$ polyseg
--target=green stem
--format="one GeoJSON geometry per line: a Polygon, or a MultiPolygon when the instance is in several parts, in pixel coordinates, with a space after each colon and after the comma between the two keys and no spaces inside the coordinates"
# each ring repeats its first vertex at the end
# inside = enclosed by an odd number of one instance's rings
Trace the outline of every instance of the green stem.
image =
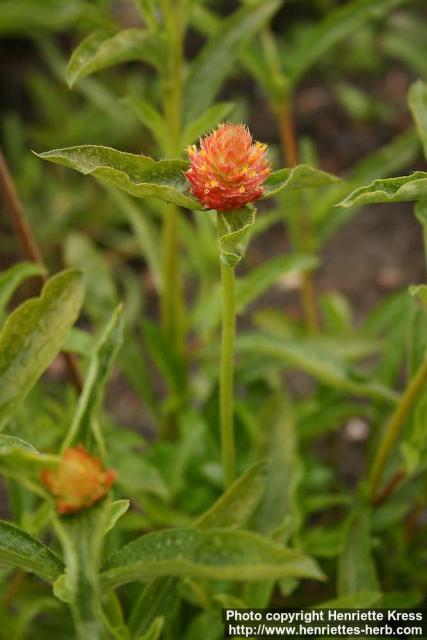
{"type": "Polygon", "coordinates": [[[220,426],[222,455],[225,483],[227,487],[232,483],[235,477],[235,457],[233,401],[234,393],[234,354],[235,332],[235,274],[234,267],[226,265],[221,261],[222,296],[222,336],[220,370],[220,426]]]}
{"type": "Polygon", "coordinates": [[[388,458],[410,412],[418,396],[424,387],[427,381],[427,357],[425,357],[417,372],[402,395],[399,402],[386,427],[379,447],[372,464],[370,476],[370,496],[375,499],[385,466],[388,458]]]}
{"type": "Polygon", "coordinates": [[[164,331],[172,340],[176,347],[178,352],[182,353],[184,346],[184,319],[183,321],[184,308],[182,292],[182,283],[180,266],[179,243],[178,227],[179,219],[179,213],[175,205],[170,204],[165,207],[165,215],[163,229],[163,293],[161,301],[161,308],[162,326],[164,331]]]}
{"type": "MultiPolygon", "coordinates": [[[[179,157],[182,125],[182,83],[183,61],[183,21],[182,0],[163,0],[162,4],[166,31],[168,36],[169,50],[166,75],[164,87],[163,108],[168,130],[168,144],[162,151],[169,157],[179,157]]],[[[161,307],[162,326],[165,332],[172,340],[178,352],[182,353],[184,349],[184,312],[183,289],[180,265],[179,250],[179,211],[175,205],[166,205],[163,232],[163,281],[161,307]]]]}

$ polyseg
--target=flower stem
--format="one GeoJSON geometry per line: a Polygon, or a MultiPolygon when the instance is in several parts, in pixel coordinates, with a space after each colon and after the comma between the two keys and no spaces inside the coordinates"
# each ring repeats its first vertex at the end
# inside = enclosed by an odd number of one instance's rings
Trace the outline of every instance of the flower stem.
{"type": "Polygon", "coordinates": [[[427,357],[425,357],[422,363],[401,397],[399,402],[386,427],[379,447],[373,461],[370,476],[370,494],[373,500],[375,500],[377,492],[387,460],[410,412],[419,394],[424,387],[427,381],[427,357]]]}
{"type": "Polygon", "coordinates": [[[234,393],[234,354],[235,332],[235,271],[233,266],[228,266],[221,261],[222,299],[222,335],[220,369],[220,421],[221,443],[225,485],[229,486],[235,478],[235,457],[233,401],[234,393]]]}
{"type": "MultiPolygon", "coordinates": [[[[281,103],[274,108],[280,136],[282,151],[285,161],[288,166],[293,166],[297,165],[299,161],[298,154],[298,149],[291,97],[288,93],[281,103]]],[[[301,300],[306,326],[310,333],[316,333],[319,328],[315,285],[312,272],[306,270],[303,275],[301,294],[301,300]]],[[[311,243],[312,231],[310,219],[308,214],[302,206],[299,215],[299,234],[298,243],[300,249],[306,250],[311,243]]]]}

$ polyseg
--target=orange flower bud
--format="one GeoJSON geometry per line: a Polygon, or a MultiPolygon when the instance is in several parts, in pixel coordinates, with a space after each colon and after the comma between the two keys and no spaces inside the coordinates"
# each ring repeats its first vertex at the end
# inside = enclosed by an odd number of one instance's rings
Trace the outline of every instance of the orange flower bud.
{"type": "Polygon", "coordinates": [[[68,448],[63,454],[57,469],[53,470],[46,469],[42,471],[42,481],[56,500],[57,511],[62,514],[73,513],[91,506],[105,495],[117,476],[113,470],[102,471],[101,459],[91,456],[81,444],[74,448],[68,448]]]}
{"type": "Polygon", "coordinates": [[[269,163],[266,157],[267,146],[258,142],[254,143],[247,126],[228,123],[221,125],[211,134],[200,140],[200,150],[193,146],[187,149],[191,165],[185,175],[191,185],[191,193],[207,208],[222,211],[242,208],[247,204],[260,198],[264,192],[263,185],[271,170],[269,163]]]}

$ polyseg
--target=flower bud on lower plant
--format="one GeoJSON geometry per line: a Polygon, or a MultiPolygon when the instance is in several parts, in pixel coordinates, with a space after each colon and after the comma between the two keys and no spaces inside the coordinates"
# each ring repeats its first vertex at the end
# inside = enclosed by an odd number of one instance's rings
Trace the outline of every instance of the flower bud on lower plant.
{"type": "Polygon", "coordinates": [[[54,470],[42,470],[42,481],[56,500],[57,511],[62,514],[74,513],[91,506],[105,496],[116,477],[114,470],[103,471],[101,460],[91,455],[80,445],[74,448],[68,448],[62,456],[58,467],[54,470]]]}
{"type": "Polygon", "coordinates": [[[224,211],[242,208],[246,205],[260,198],[264,192],[263,185],[271,170],[270,165],[266,157],[267,146],[259,142],[254,143],[251,134],[246,126],[227,123],[221,125],[214,131],[200,141],[200,149],[193,145],[187,149],[191,164],[190,169],[184,174],[191,185],[191,192],[206,208],[224,211]]]}

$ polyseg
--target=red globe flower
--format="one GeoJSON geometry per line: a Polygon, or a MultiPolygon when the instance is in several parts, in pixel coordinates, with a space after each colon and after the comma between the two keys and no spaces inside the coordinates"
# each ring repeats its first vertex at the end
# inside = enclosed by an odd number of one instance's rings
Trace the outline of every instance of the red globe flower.
{"type": "Polygon", "coordinates": [[[191,193],[207,208],[222,211],[242,208],[247,204],[260,198],[264,192],[263,185],[271,170],[270,165],[266,157],[267,146],[259,142],[254,143],[247,126],[228,123],[221,125],[211,134],[200,140],[200,150],[193,145],[187,149],[191,164],[190,169],[184,174],[191,185],[191,193]]]}
{"type": "Polygon", "coordinates": [[[116,477],[115,472],[111,470],[107,471],[102,470],[101,459],[92,456],[80,445],[75,448],[68,448],[63,454],[57,469],[53,470],[42,470],[42,481],[56,500],[57,511],[63,514],[76,512],[91,506],[105,496],[116,477]]]}

